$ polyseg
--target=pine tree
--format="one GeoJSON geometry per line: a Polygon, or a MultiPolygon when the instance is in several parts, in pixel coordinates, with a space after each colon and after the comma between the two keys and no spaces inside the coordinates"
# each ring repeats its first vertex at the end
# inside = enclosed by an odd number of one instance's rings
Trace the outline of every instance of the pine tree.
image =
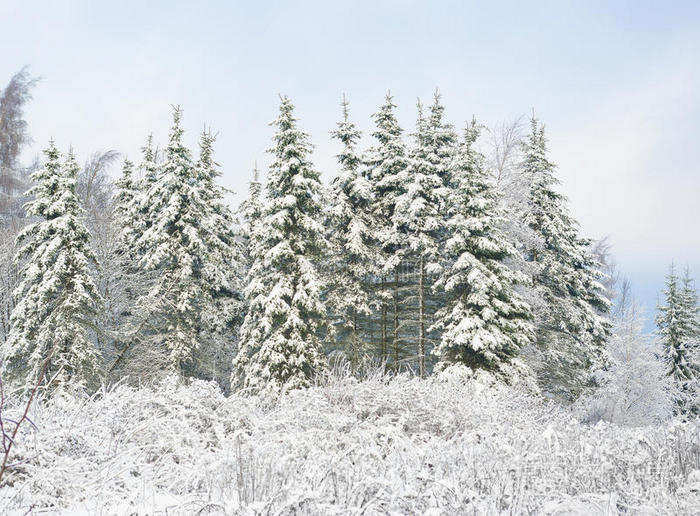
{"type": "Polygon", "coordinates": [[[223,381],[224,375],[227,383],[230,375],[230,366],[233,356],[231,342],[235,333],[241,324],[243,307],[241,278],[245,270],[245,254],[240,241],[233,229],[234,217],[225,201],[226,189],[217,183],[221,173],[213,157],[213,145],[216,137],[205,130],[200,136],[199,158],[195,166],[196,189],[201,199],[202,205],[198,221],[198,230],[206,252],[205,256],[200,257],[201,267],[201,278],[206,294],[201,316],[208,331],[200,339],[205,343],[204,352],[199,355],[198,366],[201,370],[208,361],[209,370],[208,377],[223,381]]]}
{"type": "MultiPolygon", "coordinates": [[[[150,212],[149,198],[144,190],[146,183],[146,177],[139,180],[134,176],[134,164],[125,158],[121,176],[115,183],[116,191],[113,197],[114,221],[118,229],[118,240],[112,261],[116,281],[111,290],[110,295],[112,306],[105,306],[106,311],[112,311],[108,319],[112,322],[105,330],[113,335],[113,356],[108,357],[110,363],[106,370],[108,374],[118,371],[118,375],[140,374],[143,363],[150,363],[153,356],[142,357],[144,349],[134,350],[135,345],[150,331],[153,314],[157,309],[147,300],[145,295],[154,284],[158,275],[156,271],[143,269],[138,265],[143,255],[142,236],[145,230],[150,226],[145,215],[150,212]],[[123,363],[130,352],[137,354],[143,359],[142,363],[136,365],[136,371],[125,369],[123,363]]],[[[151,168],[149,184],[155,182],[155,170],[152,164],[151,136],[143,150],[146,157],[145,163],[151,168]]]]}
{"type": "Polygon", "coordinates": [[[534,274],[534,284],[545,304],[545,309],[536,314],[537,347],[542,354],[542,362],[537,368],[544,389],[569,398],[576,396],[591,381],[590,370],[603,365],[605,358],[605,342],[610,330],[610,323],[605,317],[609,309],[609,303],[603,294],[605,288],[598,282],[600,275],[588,250],[589,241],[578,236],[577,222],[567,214],[566,198],[555,190],[558,182],[554,174],[554,165],[548,161],[544,128],[533,118],[531,122],[531,132],[523,147],[524,156],[523,171],[530,180],[528,200],[529,208],[524,220],[544,244],[542,248],[526,250],[526,258],[537,265],[534,274]]]}
{"type": "MultiPolygon", "coordinates": [[[[458,144],[458,138],[453,126],[444,120],[444,107],[441,102],[441,94],[436,90],[433,103],[430,108],[430,115],[426,123],[426,158],[434,173],[441,178],[443,186],[447,191],[454,186],[452,174],[454,166],[456,148],[458,144]]],[[[440,207],[443,214],[447,208],[446,204],[440,207]]]]}
{"type": "Polygon", "coordinates": [[[321,192],[320,178],[309,159],[312,148],[307,134],[298,129],[291,102],[287,97],[282,97],[279,117],[270,124],[277,128],[271,152],[275,158],[269,169],[267,185],[267,203],[255,234],[254,263],[249,273],[245,293],[249,309],[241,330],[240,348],[235,359],[232,383],[256,391],[278,392],[283,389],[291,389],[309,386],[313,374],[326,366],[321,347],[320,334],[325,324],[325,309],[321,301],[318,260],[324,246],[319,199],[321,192]]]}
{"type": "Polygon", "coordinates": [[[85,388],[94,386],[100,377],[100,357],[89,338],[89,330],[96,314],[96,302],[100,297],[89,272],[89,267],[94,258],[89,247],[89,234],[81,219],[82,212],[76,192],[76,178],[80,168],[71,151],[61,167],[59,152],[52,140],[46,152],[47,161],[44,167],[30,177],[35,184],[26,194],[35,198],[26,204],[27,214],[41,219],[23,229],[18,237],[19,249],[17,260],[25,260],[22,269],[22,281],[15,294],[18,301],[12,313],[12,329],[2,354],[4,366],[11,376],[20,379],[28,388],[36,383],[46,363],[46,377],[60,385],[73,385],[85,388]]]}
{"type": "MultiPolygon", "coordinates": [[[[131,325],[135,306],[145,286],[142,282],[144,278],[139,276],[137,266],[138,256],[136,248],[142,226],[142,220],[139,214],[140,193],[134,175],[134,167],[132,162],[125,158],[121,175],[114,184],[116,191],[112,197],[113,211],[113,220],[118,232],[116,247],[111,254],[110,261],[113,268],[110,275],[111,280],[104,288],[109,290],[109,302],[105,302],[105,332],[112,332],[115,338],[113,344],[115,357],[112,361],[116,360],[121,350],[125,348],[132,332],[131,325]]],[[[108,367],[108,374],[112,368],[108,367]]]]}
{"type": "Polygon", "coordinates": [[[359,170],[361,162],[355,148],[361,134],[349,120],[348,103],[343,96],[343,120],[337,124],[337,129],[330,134],[342,143],[343,149],[337,157],[341,170],[331,183],[331,204],[328,210],[328,221],[330,249],[331,253],[330,264],[331,277],[327,302],[330,310],[338,322],[340,339],[345,341],[346,354],[354,367],[366,347],[362,335],[360,318],[370,316],[372,309],[368,281],[376,272],[377,251],[373,243],[374,222],[371,211],[372,199],[371,183],[359,170]]]}
{"type": "Polygon", "coordinates": [[[267,297],[267,287],[263,280],[265,276],[265,255],[263,246],[265,231],[262,222],[265,207],[262,198],[262,186],[256,164],[253,180],[250,184],[248,200],[241,205],[239,212],[243,217],[243,228],[242,233],[246,251],[246,268],[244,284],[242,291],[245,310],[245,316],[239,332],[239,347],[233,362],[233,370],[231,380],[231,389],[241,389],[246,387],[246,372],[249,366],[251,358],[262,342],[263,336],[263,327],[262,323],[265,312],[267,297]]]}
{"type": "Polygon", "coordinates": [[[399,126],[395,113],[396,106],[391,95],[387,94],[384,103],[378,112],[372,115],[376,128],[372,135],[376,142],[375,146],[368,151],[365,161],[369,168],[368,175],[372,188],[373,205],[371,210],[377,226],[375,233],[377,247],[381,253],[380,262],[380,280],[378,300],[381,307],[381,359],[387,360],[390,342],[388,328],[389,305],[393,305],[393,356],[394,366],[398,367],[400,357],[399,326],[399,294],[400,250],[404,240],[394,222],[397,201],[406,188],[408,162],[405,145],[402,138],[402,130],[399,126]],[[393,283],[387,280],[393,276],[393,283]]]}
{"type": "Polygon", "coordinates": [[[665,303],[657,307],[658,312],[656,317],[657,335],[663,350],[664,359],[667,365],[667,374],[673,379],[679,394],[677,407],[679,412],[694,410],[691,395],[695,389],[695,385],[700,379],[700,365],[697,352],[698,341],[697,324],[698,311],[697,302],[697,295],[694,290],[688,272],[680,284],[673,262],[666,278],[666,287],[664,291],[665,303]]]}
{"type": "Polygon", "coordinates": [[[143,157],[140,167],[143,175],[142,179],[143,185],[141,189],[143,191],[148,191],[153,184],[158,180],[158,171],[159,151],[157,147],[154,147],[153,140],[153,135],[149,133],[145,147],[144,145],[141,149],[143,157]]]}
{"type": "MultiPolygon", "coordinates": [[[[680,293],[682,316],[686,329],[685,330],[688,336],[688,340],[695,346],[700,345],[700,307],[698,304],[698,294],[695,288],[693,279],[690,275],[690,270],[686,267],[682,280],[682,284],[680,293]]],[[[700,355],[694,359],[696,360],[700,359],[700,355]]]]}
{"type": "Polygon", "coordinates": [[[439,344],[433,352],[439,357],[438,370],[459,362],[474,370],[486,370],[507,382],[515,381],[515,376],[527,373],[518,357],[521,348],[531,343],[534,338],[529,307],[514,290],[515,285],[526,280],[506,265],[505,261],[517,251],[508,243],[500,228],[501,223],[496,195],[484,163],[484,157],[474,147],[481,130],[475,120],[465,129],[464,140],[459,150],[453,173],[454,188],[450,196],[447,225],[449,236],[445,248],[445,265],[436,282],[436,289],[444,289],[446,296],[445,304],[436,315],[436,327],[442,330],[439,344]]]}
{"type": "Polygon", "coordinates": [[[133,200],[135,204],[135,215],[128,223],[134,231],[132,252],[140,259],[146,251],[140,247],[143,242],[141,235],[157,221],[150,219],[158,213],[155,203],[159,202],[157,197],[149,195],[158,178],[158,166],[159,154],[158,149],[154,148],[152,133],[147,138],[145,146],[141,148],[142,160],[139,166],[141,177],[137,179],[131,173],[134,192],[133,200]]]}
{"type": "Polygon", "coordinates": [[[409,154],[408,180],[406,189],[398,199],[394,222],[404,235],[407,245],[402,251],[415,265],[417,277],[418,325],[417,346],[420,376],[424,378],[426,371],[426,331],[429,319],[427,296],[430,291],[428,272],[436,270],[440,258],[441,242],[444,231],[444,212],[447,202],[455,139],[451,127],[443,121],[443,108],[440,103],[440,96],[436,93],[429,119],[424,118],[422,104],[418,103],[418,117],[414,147],[409,154]]]}
{"type": "Polygon", "coordinates": [[[262,187],[259,176],[259,171],[256,162],[253,172],[253,178],[249,185],[249,191],[248,196],[240,205],[237,212],[240,218],[240,234],[244,255],[245,271],[247,272],[252,265],[252,256],[251,249],[254,231],[254,227],[261,219],[263,210],[262,187]]]}
{"type": "MultiPolygon", "coordinates": [[[[235,255],[230,214],[222,201],[223,193],[214,180],[219,175],[211,158],[212,137],[205,135],[202,139],[199,163],[193,164],[190,151],[182,144],[181,111],[175,107],[170,137],[163,162],[159,164],[152,185],[142,198],[141,210],[150,225],[140,237],[137,247],[144,251],[139,263],[143,269],[158,272],[157,280],[141,304],[154,307],[154,318],[152,342],[166,351],[170,370],[191,375],[195,371],[194,356],[204,342],[204,353],[209,352],[217,332],[218,320],[226,320],[227,316],[216,315],[221,308],[216,296],[230,297],[231,261],[235,255]]],[[[146,162],[151,159],[146,150],[146,162]]]]}
{"type": "Polygon", "coordinates": [[[126,254],[130,254],[134,252],[134,246],[139,239],[140,219],[138,214],[139,202],[139,190],[133,176],[134,168],[133,163],[125,158],[122,170],[122,175],[114,184],[117,190],[113,198],[114,212],[115,217],[120,228],[121,247],[126,254]]]}

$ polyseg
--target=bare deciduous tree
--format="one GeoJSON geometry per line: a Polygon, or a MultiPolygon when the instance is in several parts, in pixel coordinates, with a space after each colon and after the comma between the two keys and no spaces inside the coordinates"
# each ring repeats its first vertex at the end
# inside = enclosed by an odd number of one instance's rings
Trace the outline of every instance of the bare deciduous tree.
{"type": "Polygon", "coordinates": [[[31,92],[39,79],[30,75],[26,66],[13,76],[7,86],[0,93],[0,217],[16,215],[20,207],[16,197],[24,188],[24,180],[26,176],[19,165],[19,157],[25,145],[31,142],[28,130],[28,125],[24,118],[24,107],[31,98],[31,92]]]}

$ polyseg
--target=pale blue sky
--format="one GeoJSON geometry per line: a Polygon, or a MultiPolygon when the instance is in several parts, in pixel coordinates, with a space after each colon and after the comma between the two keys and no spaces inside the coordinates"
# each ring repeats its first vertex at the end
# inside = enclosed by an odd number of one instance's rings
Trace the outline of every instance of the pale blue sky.
{"type": "Polygon", "coordinates": [[[411,131],[416,97],[428,99],[436,86],[442,91],[448,117],[459,126],[474,113],[486,125],[515,118],[533,109],[547,125],[552,158],[558,165],[563,188],[586,236],[610,235],[621,267],[631,277],[636,294],[652,310],[670,260],[689,265],[700,278],[700,143],[700,2],[590,2],[325,1],[297,2],[18,0],[0,0],[0,83],[26,63],[43,79],[26,114],[36,143],[28,156],[44,147],[52,135],[63,149],[72,143],[81,158],[98,149],[115,148],[134,158],[150,131],[162,142],[167,134],[171,103],[183,106],[188,139],[192,144],[205,122],[218,132],[217,153],[226,185],[244,195],[254,160],[264,165],[279,93],[288,94],[296,104],[301,127],[310,132],[316,145],[315,162],[327,179],[336,171],[333,156],[337,149],[327,136],[339,116],[339,99],[345,91],[351,102],[351,115],[364,131],[371,129],[369,115],[377,109],[387,88],[394,92],[403,126],[411,131]]]}

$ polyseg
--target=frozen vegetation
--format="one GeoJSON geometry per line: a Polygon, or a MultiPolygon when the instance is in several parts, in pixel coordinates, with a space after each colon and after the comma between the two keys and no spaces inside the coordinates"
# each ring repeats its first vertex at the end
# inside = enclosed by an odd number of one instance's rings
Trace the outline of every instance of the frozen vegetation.
{"type": "MultiPolygon", "coordinates": [[[[52,514],[512,514],[697,514],[700,509],[700,424],[674,420],[658,426],[631,428],[604,423],[582,424],[576,412],[508,387],[496,387],[455,367],[425,380],[407,374],[392,377],[371,369],[360,382],[338,366],[314,386],[271,399],[236,393],[226,397],[214,384],[196,380],[186,385],[173,377],[156,386],[136,388],[121,384],[88,397],[60,396],[36,404],[32,411],[36,431],[29,425],[18,435],[13,467],[0,491],[0,511],[4,514],[52,514]]],[[[11,406],[7,414],[20,411],[19,406],[11,406]]]]}
{"type": "Polygon", "coordinates": [[[415,133],[404,132],[391,94],[371,117],[364,145],[345,98],[333,138],[339,143],[336,175],[327,185],[313,162],[312,137],[301,129],[290,98],[282,95],[264,179],[255,169],[248,196],[237,209],[228,205],[214,151],[215,133],[203,131],[196,152],[187,147],[178,107],[165,146],[148,137],[139,163],[125,160],[119,179],[113,183],[106,172],[117,152],[98,153],[80,167],[71,148],[63,152],[50,140],[43,160],[28,168],[20,166],[19,151],[29,138],[21,112],[35,82],[24,69],[0,93],[0,329],[0,514],[275,514],[700,514],[700,303],[691,273],[671,266],[656,314],[656,335],[643,333],[644,316],[605,241],[585,238],[560,189],[555,164],[550,161],[544,125],[533,116],[528,130],[518,122],[490,132],[474,119],[460,132],[446,117],[439,91],[427,107],[418,102],[415,133]]]}

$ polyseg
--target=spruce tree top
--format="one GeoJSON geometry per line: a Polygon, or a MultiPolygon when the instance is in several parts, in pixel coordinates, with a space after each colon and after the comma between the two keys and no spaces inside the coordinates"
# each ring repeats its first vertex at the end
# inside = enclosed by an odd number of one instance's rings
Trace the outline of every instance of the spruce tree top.
{"type": "Polygon", "coordinates": [[[12,313],[12,328],[7,348],[2,351],[8,367],[15,372],[27,367],[26,385],[30,387],[37,379],[45,360],[49,360],[47,374],[57,377],[57,383],[72,383],[85,386],[92,383],[99,375],[99,361],[96,350],[87,337],[87,323],[96,313],[95,303],[99,298],[99,293],[89,273],[89,265],[96,260],[89,247],[89,233],[82,221],[82,211],[76,191],[76,180],[80,167],[71,151],[62,166],[59,162],[59,153],[52,140],[46,152],[47,161],[44,167],[30,176],[35,183],[28,193],[36,198],[26,204],[27,213],[41,219],[29,225],[17,237],[21,246],[16,259],[28,259],[22,268],[22,281],[15,292],[17,303],[12,313]]]}
{"type": "Polygon", "coordinates": [[[319,222],[320,208],[317,198],[321,193],[320,175],[313,167],[308,158],[313,149],[307,134],[297,128],[296,124],[297,120],[293,114],[293,106],[288,97],[282,95],[279,116],[270,125],[278,127],[274,139],[274,145],[269,150],[275,157],[270,167],[267,180],[267,196],[269,200],[265,215],[275,214],[275,218],[271,221],[274,228],[284,234],[289,234],[292,230],[300,233],[292,240],[299,249],[294,249],[295,252],[320,248],[321,243],[317,238],[322,232],[322,227],[319,222]]]}

